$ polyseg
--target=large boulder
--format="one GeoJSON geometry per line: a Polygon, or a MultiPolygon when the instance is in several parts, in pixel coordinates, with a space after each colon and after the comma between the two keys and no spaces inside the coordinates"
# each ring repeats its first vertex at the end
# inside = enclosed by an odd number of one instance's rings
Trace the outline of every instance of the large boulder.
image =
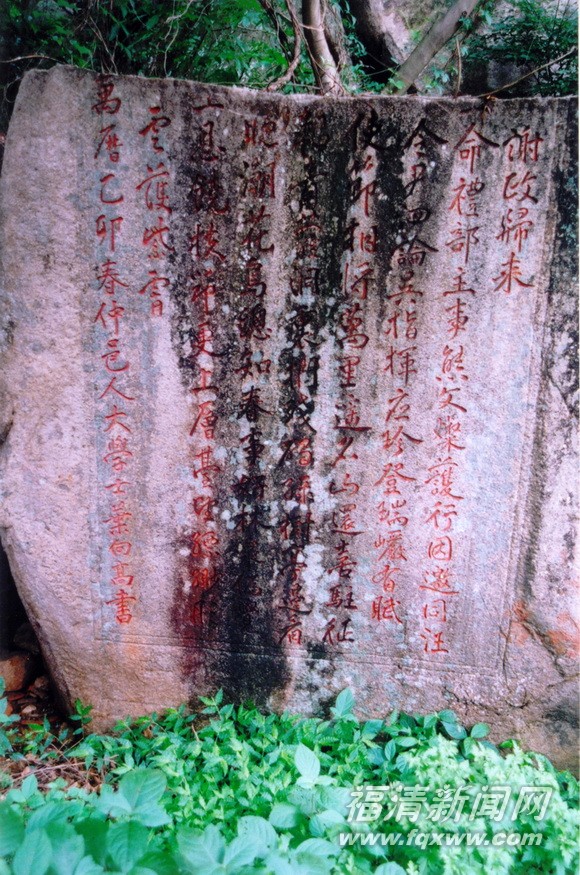
{"type": "Polygon", "coordinates": [[[349,684],[364,714],[453,708],[468,722],[489,718],[498,736],[514,735],[565,764],[575,755],[575,627],[571,578],[575,520],[572,234],[570,174],[574,106],[568,98],[487,103],[474,99],[290,97],[176,81],[102,76],[63,67],[26,74],[8,135],[0,199],[1,288],[5,299],[2,363],[1,531],[18,587],[62,697],[92,703],[97,724],[179,703],[220,686],[231,696],[312,711],[349,684]]]}

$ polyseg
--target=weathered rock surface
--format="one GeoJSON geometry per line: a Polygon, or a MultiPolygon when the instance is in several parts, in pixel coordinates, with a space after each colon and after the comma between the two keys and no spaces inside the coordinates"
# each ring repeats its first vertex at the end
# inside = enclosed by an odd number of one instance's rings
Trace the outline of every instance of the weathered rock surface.
{"type": "Polygon", "coordinates": [[[63,697],[92,702],[99,722],[175,704],[211,688],[310,711],[350,684],[364,713],[453,707],[467,722],[490,718],[498,736],[514,735],[564,764],[575,757],[576,647],[572,555],[575,529],[574,318],[569,172],[574,106],[570,99],[497,101],[491,111],[478,100],[294,98],[180,82],[94,76],[69,68],[27,75],[9,132],[2,178],[0,222],[4,313],[0,527],[16,581],[63,697]]]}

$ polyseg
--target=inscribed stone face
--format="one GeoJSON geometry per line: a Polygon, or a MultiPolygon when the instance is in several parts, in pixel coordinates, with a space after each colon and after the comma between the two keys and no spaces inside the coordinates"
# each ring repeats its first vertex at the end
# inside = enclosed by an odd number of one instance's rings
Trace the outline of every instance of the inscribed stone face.
{"type": "Polygon", "coordinates": [[[569,587],[572,486],[569,375],[553,352],[566,343],[566,188],[572,103],[566,99],[498,101],[491,107],[475,99],[285,97],[176,81],[104,76],[60,68],[26,76],[10,131],[2,180],[2,286],[8,297],[3,420],[11,427],[2,452],[3,534],[23,596],[65,698],[91,701],[101,721],[178,703],[198,692],[223,686],[229,694],[310,710],[349,684],[368,713],[453,707],[472,722],[491,713],[496,726],[546,748],[556,719],[562,734],[550,752],[567,749],[574,628],[569,587]]]}

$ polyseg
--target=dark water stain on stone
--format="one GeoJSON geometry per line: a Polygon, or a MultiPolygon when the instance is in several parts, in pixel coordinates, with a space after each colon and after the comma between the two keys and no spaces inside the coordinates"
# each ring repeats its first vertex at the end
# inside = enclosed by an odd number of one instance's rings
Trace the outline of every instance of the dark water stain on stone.
{"type": "MultiPolygon", "coordinates": [[[[188,595],[189,609],[182,608],[183,584],[175,590],[174,626],[191,643],[183,655],[182,668],[186,676],[199,663],[195,650],[203,649],[204,677],[209,688],[221,687],[232,702],[250,698],[262,704],[288,684],[288,674],[284,652],[275,622],[274,595],[271,583],[273,575],[275,543],[268,516],[268,501],[264,494],[265,475],[260,460],[264,444],[260,419],[251,422],[243,477],[233,476],[242,454],[239,425],[242,380],[237,377],[242,347],[252,346],[252,341],[241,339],[239,317],[246,304],[243,293],[246,264],[239,219],[250,215],[255,206],[246,196],[243,168],[249,166],[244,152],[237,152],[220,170],[224,194],[218,206],[214,204],[215,215],[200,215],[196,205],[189,212],[195,219],[223,224],[218,250],[224,253],[223,263],[218,263],[220,289],[225,292],[218,303],[227,306],[228,318],[214,316],[216,345],[220,352],[214,361],[217,392],[215,410],[217,423],[216,446],[228,453],[224,470],[216,475],[212,491],[220,516],[229,511],[228,525],[215,518],[221,537],[214,581],[198,599],[202,609],[197,632],[187,630],[196,611],[188,595]]],[[[280,102],[248,96],[242,106],[229,113],[230,96],[223,101],[222,125],[228,128],[229,141],[243,142],[244,119],[255,117],[272,118],[273,108],[280,113],[280,102]]],[[[188,339],[193,324],[193,342],[201,317],[182,303],[175,338],[178,344],[188,339]]],[[[182,167],[182,174],[190,191],[199,177],[199,167],[195,164],[182,167]]],[[[181,355],[179,361],[187,385],[191,386],[194,369],[188,359],[181,355]]],[[[189,137],[196,121],[185,106],[185,137],[189,137]]],[[[216,168],[202,168],[208,180],[216,168]]],[[[192,692],[196,691],[198,676],[191,677],[192,692]]],[[[185,560],[182,576],[189,577],[185,560]]],[[[267,203],[269,213],[276,205],[267,203]]],[[[199,103],[205,100],[202,88],[199,103]]]]}
{"type": "Polygon", "coordinates": [[[557,736],[564,747],[577,739],[579,723],[579,717],[577,705],[564,703],[544,713],[544,717],[549,723],[552,730],[557,736]]]}

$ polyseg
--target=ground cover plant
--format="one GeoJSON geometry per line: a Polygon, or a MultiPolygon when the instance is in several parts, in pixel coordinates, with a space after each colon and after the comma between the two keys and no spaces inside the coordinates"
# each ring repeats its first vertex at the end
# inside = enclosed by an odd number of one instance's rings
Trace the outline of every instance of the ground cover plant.
{"type": "Polygon", "coordinates": [[[79,705],[73,718],[78,728],[52,729],[49,721],[21,730],[15,717],[6,715],[6,700],[0,697],[0,875],[97,875],[104,872],[134,875],[243,875],[248,872],[281,875],[332,875],[339,872],[396,875],[512,873],[574,873],[578,866],[578,784],[570,773],[557,772],[544,756],[523,752],[513,740],[497,747],[486,740],[488,729],[483,723],[466,730],[450,710],[424,716],[393,713],[386,718],[362,721],[355,716],[353,694],[347,689],[339,695],[327,719],[267,714],[250,705],[223,704],[221,693],[201,700],[201,710],[195,715],[182,708],[119,723],[110,735],[87,734],[84,727],[91,709],[79,705]],[[485,795],[490,787],[506,787],[509,803],[501,818],[485,795]],[[443,817],[444,802],[459,795],[466,800],[453,817],[443,817]],[[386,804],[367,802],[369,786],[384,789],[386,804]],[[524,787],[535,804],[514,809],[524,787]],[[501,834],[513,836],[510,844],[493,840],[501,834]],[[541,835],[541,843],[524,841],[531,835],[541,835]],[[548,790],[549,804],[537,806],[548,790]],[[467,835],[481,837],[469,845],[467,835]]]}

